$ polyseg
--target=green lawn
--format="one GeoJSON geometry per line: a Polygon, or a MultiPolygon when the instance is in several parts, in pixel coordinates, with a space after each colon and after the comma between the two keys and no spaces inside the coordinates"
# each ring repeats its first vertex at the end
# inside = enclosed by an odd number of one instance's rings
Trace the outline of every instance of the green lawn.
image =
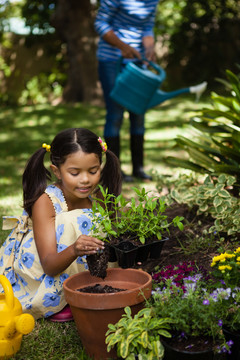
{"type": "MultiPolygon", "coordinates": [[[[90,129],[100,136],[103,136],[104,118],[105,110],[97,106],[77,105],[61,105],[56,107],[43,105],[12,108],[2,107],[0,115],[1,130],[0,135],[0,215],[17,215],[21,214],[22,199],[21,176],[26,162],[32,153],[41,146],[43,142],[50,143],[56,133],[63,129],[71,127],[85,127],[90,129]]],[[[174,138],[179,134],[187,134],[187,122],[194,113],[202,108],[210,99],[204,99],[196,104],[192,95],[178,97],[166,102],[157,108],[148,111],[146,118],[145,153],[145,167],[149,172],[153,169],[160,173],[171,173],[177,170],[166,167],[163,160],[164,156],[175,153],[171,148],[175,143],[174,138]]],[[[62,324],[51,323],[45,320],[39,320],[30,334],[23,337],[21,349],[13,359],[23,360],[66,359],[88,359],[83,350],[73,322],[62,324]]],[[[127,173],[131,172],[128,128],[129,122],[126,115],[122,132],[122,150],[121,157],[122,167],[127,173]]],[[[143,186],[148,190],[155,190],[155,182],[145,183],[137,182],[133,184],[123,184],[123,193],[130,196],[132,186],[143,186]]],[[[0,230],[0,244],[6,237],[8,232],[0,230]]]]}

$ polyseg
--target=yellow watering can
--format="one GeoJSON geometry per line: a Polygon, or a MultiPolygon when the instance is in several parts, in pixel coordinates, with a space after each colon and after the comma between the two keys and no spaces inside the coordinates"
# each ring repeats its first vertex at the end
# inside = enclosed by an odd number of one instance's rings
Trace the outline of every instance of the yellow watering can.
{"type": "Polygon", "coordinates": [[[4,275],[0,275],[0,283],[2,286],[5,294],[0,294],[0,359],[6,359],[13,356],[20,348],[23,335],[30,333],[33,329],[35,324],[35,321],[32,315],[22,313],[22,308],[21,304],[18,299],[14,296],[12,287],[8,279],[4,275]]]}

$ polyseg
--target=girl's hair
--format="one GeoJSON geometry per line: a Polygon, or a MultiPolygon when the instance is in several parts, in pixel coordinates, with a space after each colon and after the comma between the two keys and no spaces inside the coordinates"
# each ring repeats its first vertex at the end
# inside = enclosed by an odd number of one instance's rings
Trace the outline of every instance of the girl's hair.
{"type": "MultiPolygon", "coordinates": [[[[88,129],[80,128],[70,128],[62,131],[56,135],[51,144],[50,157],[52,164],[58,167],[66,161],[67,156],[80,150],[88,154],[93,153],[97,155],[101,165],[103,150],[98,140],[98,136],[88,129]]],[[[35,202],[44,192],[47,186],[47,180],[51,180],[51,174],[45,167],[43,162],[46,149],[42,147],[33,154],[29,160],[24,171],[22,180],[23,186],[23,207],[30,217],[32,214],[32,207],[35,202]]],[[[108,192],[117,196],[121,191],[121,185],[122,179],[119,160],[112,151],[108,150],[105,152],[106,156],[106,161],[101,173],[100,183],[105,189],[108,188],[108,192]]]]}

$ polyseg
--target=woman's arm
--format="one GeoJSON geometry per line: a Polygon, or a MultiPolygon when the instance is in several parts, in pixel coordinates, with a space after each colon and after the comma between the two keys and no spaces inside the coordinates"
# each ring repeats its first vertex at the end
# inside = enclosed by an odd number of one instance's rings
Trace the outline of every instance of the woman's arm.
{"type": "Polygon", "coordinates": [[[123,57],[126,58],[132,58],[130,59],[136,58],[141,59],[141,56],[139,52],[135,49],[129,45],[120,40],[116,35],[113,30],[111,30],[109,31],[103,35],[103,39],[111,45],[120,49],[123,57]]]}
{"type": "Polygon", "coordinates": [[[97,239],[86,235],[82,235],[71,245],[59,253],[57,251],[57,245],[55,229],[55,212],[52,203],[47,194],[43,194],[35,203],[33,207],[32,217],[34,237],[35,241],[41,264],[45,273],[50,276],[56,276],[67,268],[79,256],[95,254],[98,249],[104,249],[104,243],[97,239]]]}
{"type": "Polygon", "coordinates": [[[140,53],[132,47],[120,40],[113,30],[111,23],[115,15],[118,10],[118,5],[119,5],[118,1],[102,1],[96,17],[95,24],[95,28],[98,34],[107,42],[111,45],[121,50],[122,56],[125,58],[136,58],[141,59],[140,53]]]}

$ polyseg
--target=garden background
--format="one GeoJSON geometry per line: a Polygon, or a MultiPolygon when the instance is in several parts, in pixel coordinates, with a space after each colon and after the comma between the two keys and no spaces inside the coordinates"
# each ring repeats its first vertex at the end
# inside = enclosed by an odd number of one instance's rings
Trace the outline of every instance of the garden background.
{"type": "MultiPolygon", "coordinates": [[[[45,1],[6,1],[0,3],[0,34],[1,38],[0,55],[0,99],[1,105],[0,122],[1,126],[0,141],[0,215],[17,215],[21,213],[21,202],[22,198],[21,177],[27,159],[44,142],[49,143],[58,131],[70,127],[87,127],[102,137],[105,111],[102,100],[102,94],[97,78],[95,53],[97,38],[92,26],[99,2],[86,0],[78,1],[71,0],[45,1]],[[13,30],[16,19],[26,23],[28,31],[19,25],[13,30]]],[[[216,91],[223,96],[228,95],[231,89],[226,82],[217,81],[217,78],[225,79],[226,68],[238,74],[239,39],[235,34],[239,33],[240,23],[240,1],[214,0],[184,1],[162,0],[159,5],[155,31],[157,43],[158,62],[167,71],[167,79],[163,86],[166,91],[174,90],[178,87],[193,85],[205,80],[209,82],[208,89],[199,102],[195,102],[194,95],[185,95],[168,101],[160,106],[148,111],[146,116],[145,169],[167,177],[190,172],[176,166],[170,167],[166,160],[168,155],[189,159],[177,137],[182,135],[192,139],[193,131],[191,119],[205,108],[211,108],[213,103],[211,92],[216,91]]],[[[81,347],[74,323],[54,324],[44,320],[39,320],[32,333],[24,337],[21,350],[13,359],[88,359],[81,347]]],[[[126,115],[122,132],[122,159],[123,168],[127,173],[131,172],[128,130],[129,123],[126,115]]],[[[159,182],[156,177],[152,183],[123,184],[123,193],[129,197],[132,193],[131,186],[145,187],[149,191],[156,193],[159,182]]],[[[235,126],[239,126],[239,99],[235,107],[226,110],[235,126]]],[[[196,247],[188,243],[187,249],[178,242],[176,251],[190,258],[196,247]]],[[[8,232],[0,230],[0,242],[4,241],[8,232]]],[[[238,154],[234,153],[234,161],[238,162],[238,154]]],[[[237,79],[235,89],[240,89],[237,79]]],[[[219,121],[225,123],[222,116],[219,121]]]]}

